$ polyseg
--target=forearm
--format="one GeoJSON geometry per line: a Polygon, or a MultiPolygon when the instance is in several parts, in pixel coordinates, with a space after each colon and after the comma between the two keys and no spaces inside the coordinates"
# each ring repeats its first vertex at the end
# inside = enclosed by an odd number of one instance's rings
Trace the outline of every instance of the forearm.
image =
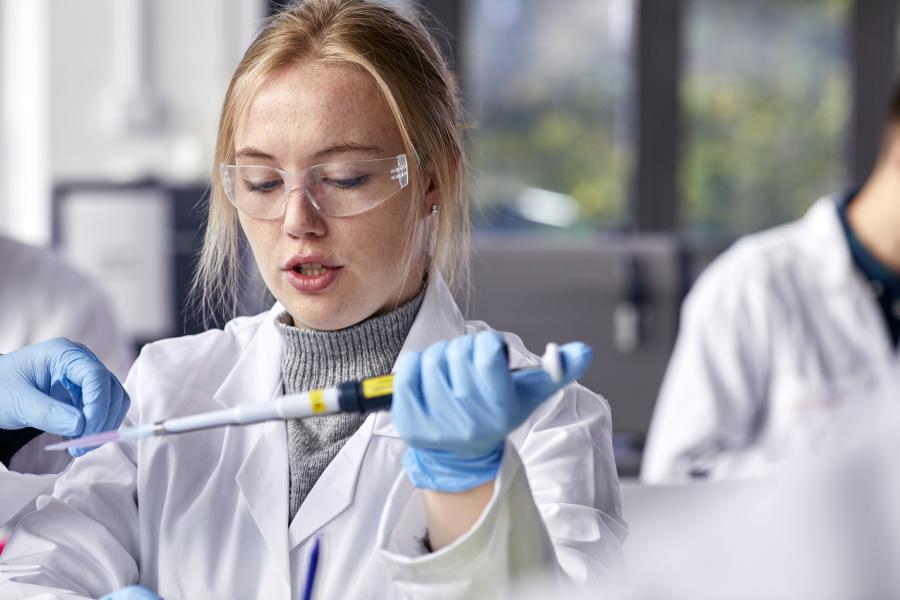
{"type": "Polygon", "coordinates": [[[486,505],[462,534],[438,552],[425,553],[413,542],[430,523],[427,511],[426,491],[414,487],[406,477],[401,477],[387,501],[377,543],[383,563],[400,596],[432,599],[465,598],[499,598],[509,591],[512,584],[522,577],[543,574],[555,579],[559,569],[553,545],[540,512],[529,489],[529,485],[520,459],[514,447],[507,445],[497,479],[480,489],[489,498],[486,505]]]}
{"type": "Polygon", "coordinates": [[[469,531],[478,520],[494,493],[495,484],[493,480],[482,485],[461,493],[442,492],[431,490],[424,491],[429,539],[432,550],[436,551],[451,544],[457,539],[469,531]]]}

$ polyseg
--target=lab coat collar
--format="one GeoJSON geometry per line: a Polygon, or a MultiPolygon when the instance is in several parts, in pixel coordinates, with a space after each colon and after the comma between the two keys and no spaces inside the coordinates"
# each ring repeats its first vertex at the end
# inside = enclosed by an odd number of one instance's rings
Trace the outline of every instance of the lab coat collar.
{"type": "Polygon", "coordinates": [[[887,331],[874,294],[864,275],[855,265],[839,212],[840,203],[844,200],[840,195],[820,199],[811,207],[802,221],[801,246],[807,255],[828,296],[825,300],[834,302],[835,310],[845,311],[849,308],[853,312],[841,312],[842,318],[853,324],[857,334],[869,344],[878,344],[878,350],[871,350],[890,361],[897,356],[887,331]]]}
{"type": "Polygon", "coordinates": [[[841,224],[837,208],[841,198],[830,196],[819,199],[807,212],[801,220],[803,235],[800,241],[805,252],[818,267],[817,270],[828,290],[845,293],[859,287],[859,275],[854,267],[848,243],[841,224]]]}
{"type": "MultiPolygon", "coordinates": [[[[466,322],[444,280],[436,270],[429,275],[429,282],[423,302],[404,343],[401,349],[401,353],[408,351],[421,351],[437,341],[449,340],[466,333],[466,322]]],[[[400,437],[393,424],[389,412],[384,411],[375,414],[374,435],[400,437]]]]}
{"type": "Polygon", "coordinates": [[[282,342],[274,324],[275,319],[284,309],[277,304],[265,314],[254,318],[264,319],[257,331],[251,338],[247,346],[241,353],[231,370],[213,396],[215,401],[226,408],[245,403],[267,401],[277,394],[281,392],[281,368],[282,342]]]}

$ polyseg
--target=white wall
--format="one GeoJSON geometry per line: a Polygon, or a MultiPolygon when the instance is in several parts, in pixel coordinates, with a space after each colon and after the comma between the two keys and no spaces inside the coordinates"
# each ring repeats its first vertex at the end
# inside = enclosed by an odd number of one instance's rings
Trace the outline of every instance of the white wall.
{"type": "Polygon", "coordinates": [[[230,74],[264,17],[267,4],[264,0],[65,0],[0,0],[0,166],[0,231],[34,243],[46,243],[50,237],[50,194],[53,183],[80,181],[129,181],[150,176],[169,181],[205,181],[210,171],[218,113],[230,74]]]}
{"type": "Polygon", "coordinates": [[[50,142],[49,123],[50,38],[49,27],[49,0],[32,0],[28,2],[13,0],[0,0],[0,115],[0,233],[6,232],[25,241],[41,244],[49,242],[49,212],[50,178],[49,151],[50,142]]]}

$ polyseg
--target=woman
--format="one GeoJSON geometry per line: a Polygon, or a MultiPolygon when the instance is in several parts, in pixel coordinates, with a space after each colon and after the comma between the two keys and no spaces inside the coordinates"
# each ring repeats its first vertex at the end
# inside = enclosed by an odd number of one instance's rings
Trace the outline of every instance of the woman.
{"type": "MultiPolygon", "coordinates": [[[[464,321],[446,285],[464,279],[468,210],[458,106],[450,74],[422,25],[380,6],[355,0],[311,0],[276,16],[246,51],[226,94],[220,126],[208,225],[197,287],[207,304],[227,303],[233,290],[238,227],[246,234],[262,276],[279,303],[265,315],[231,320],[224,330],[151,344],[144,349],[125,384],[133,403],[129,420],[139,423],[244,403],[397,369],[396,394],[391,414],[331,416],[143,440],[139,445],[106,446],[77,461],[40,510],[22,520],[5,551],[0,593],[63,589],[94,597],[137,582],[167,598],[293,598],[299,595],[313,543],[320,539],[321,551],[315,590],[318,597],[481,596],[498,593],[514,576],[545,570],[589,583],[617,558],[623,531],[611,448],[609,412],[606,402],[574,383],[542,404],[559,387],[540,377],[514,389],[507,369],[536,363],[514,335],[504,339],[481,323],[464,321]]],[[[565,354],[567,382],[582,372],[588,358],[576,345],[565,354]]]]}

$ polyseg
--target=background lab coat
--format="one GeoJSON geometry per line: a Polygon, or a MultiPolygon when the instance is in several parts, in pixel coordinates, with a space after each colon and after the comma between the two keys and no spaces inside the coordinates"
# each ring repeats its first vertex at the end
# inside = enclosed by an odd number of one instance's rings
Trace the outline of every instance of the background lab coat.
{"type": "MultiPolygon", "coordinates": [[[[409,484],[400,464],[405,447],[387,413],[371,414],[322,474],[288,529],[288,461],[285,423],[279,422],[144,440],[138,445],[108,445],[80,459],[58,480],[53,496],[39,499],[40,510],[21,519],[0,562],[0,597],[13,599],[60,587],[94,597],[138,581],[169,600],[201,598],[284,599],[299,597],[312,540],[317,533],[324,535],[316,592],[318,598],[489,597],[511,576],[544,566],[589,583],[618,563],[624,531],[610,437],[610,414],[606,401],[575,383],[546,402],[510,437],[493,499],[472,531],[444,550],[424,556],[418,542],[426,528],[422,495],[409,484]]],[[[145,346],[126,384],[133,401],[130,419],[138,423],[244,403],[265,401],[280,393],[281,340],[272,322],[279,306],[266,314],[233,320],[226,329],[145,346]]],[[[483,323],[464,321],[443,281],[435,276],[403,349],[422,349],[434,342],[487,328],[483,323]]],[[[512,363],[515,367],[538,362],[513,335],[508,338],[512,363]]]]}
{"type": "MultiPolygon", "coordinates": [[[[65,337],[87,345],[123,382],[132,361],[133,354],[117,328],[111,304],[96,284],[48,250],[27,245],[0,236],[0,353],[9,353],[26,345],[57,337],[65,337]]],[[[31,477],[19,480],[17,473],[42,474],[59,473],[68,463],[68,453],[45,453],[42,446],[60,439],[55,436],[43,435],[33,440],[14,456],[10,465],[11,474],[0,463],[0,528],[18,511],[31,503],[37,494],[47,490],[53,481],[52,477],[31,477]]]]}
{"type": "Polygon", "coordinates": [[[866,400],[885,378],[900,371],[900,358],[893,350],[884,319],[865,279],[855,268],[838,215],[835,199],[820,199],[801,220],[748,237],[735,244],[703,273],[683,306],[681,329],[654,415],[643,460],[642,477],[647,483],[686,479],[692,471],[705,471],[712,477],[760,476],[795,452],[815,446],[833,429],[836,405],[858,402],[860,410],[867,410],[866,400]]]}
{"type": "Polygon", "coordinates": [[[133,355],[117,326],[111,303],[96,284],[49,250],[26,245],[0,236],[0,348],[0,353],[9,353],[26,345],[56,337],[65,337],[88,346],[120,380],[124,381],[132,362],[133,355]]]}

